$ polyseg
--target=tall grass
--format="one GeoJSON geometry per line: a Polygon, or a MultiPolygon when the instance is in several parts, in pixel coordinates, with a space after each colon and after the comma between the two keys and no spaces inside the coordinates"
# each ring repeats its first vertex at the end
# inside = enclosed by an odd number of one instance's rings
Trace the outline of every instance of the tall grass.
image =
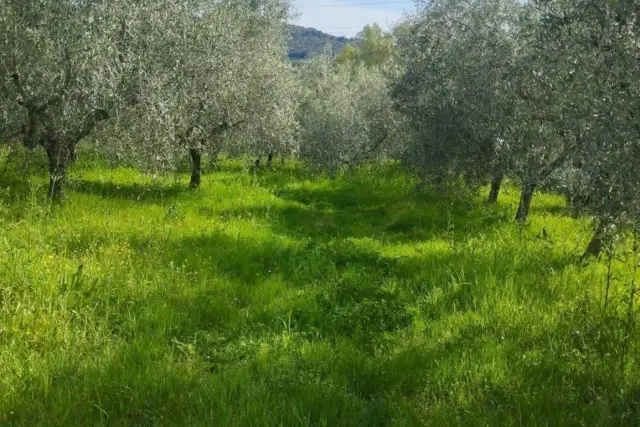
{"type": "Polygon", "coordinates": [[[522,227],[511,222],[518,194],[508,189],[497,206],[484,206],[479,195],[460,197],[415,189],[415,183],[394,166],[369,167],[333,180],[307,174],[293,164],[279,170],[248,173],[242,162],[226,159],[216,171],[205,176],[201,190],[187,190],[187,174],[159,182],[129,169],[109,169],[94,161],[76,166],[65,206],[49,206],[44,200],[45,178],[33,175],[25,185],[19,160],[0,168],[0,425],[41,425],[364,426],[387,425],[640,425],[640,358],[636,306],[629,315],[629,289],[637,275],[625,244],[612,264],[608,302],[604,309],[607,262],[593,262],[584,268],[577,261],[589,238],[589,222],[567,216],[561,198],[537,194],[529,225],[522,227]]]}

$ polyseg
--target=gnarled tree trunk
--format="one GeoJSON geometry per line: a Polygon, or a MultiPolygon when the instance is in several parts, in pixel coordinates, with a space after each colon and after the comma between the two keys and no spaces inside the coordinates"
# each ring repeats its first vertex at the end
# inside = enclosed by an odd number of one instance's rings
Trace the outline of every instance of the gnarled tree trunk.
{"type": "Polygon", "coordinates": [[[189,151],[192,161],[192,172],[190,182],[190,188],[198,188],[201,183],[201,154],[200,150],[194,148],[190,148],[189,151]]]}
{"type": "Polygon", "coordinates": [[[515,220],[519,222],[526,222],[529,214],[532,198],[537,184],[528,184],[524,184],[522,189],[520,201],[517,213],[516,214],[515,220]]]}
{"type": "Polygon", "coordinates": [[[269,151],[268,156],[267,163],[267,167],[271,168],[272,167],[272,163],[274,155],[275,154],[271,151],[269,151]]]}
{"type": "Polygon", "coordinates": [[[500,189],[505,175],[501,172],[494,176],[491,183],[491,187],[487,202],[490,204],[494,204],[497,202],[500,189]]]}
{"type": "Polygon", "coordinates": [[[68,168],[72,160],[72,148],[54,139],[46,142],[45,147],[48,156],[49,174],[50,175],[48,197],[55,202],[60,202],[64,199],[68,168]]]}

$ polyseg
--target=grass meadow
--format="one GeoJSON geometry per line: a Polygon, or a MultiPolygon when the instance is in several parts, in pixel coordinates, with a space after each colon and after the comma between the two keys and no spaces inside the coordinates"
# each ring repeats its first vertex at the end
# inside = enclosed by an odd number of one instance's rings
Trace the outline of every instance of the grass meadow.
{"type": "Polygon", "coordinates": [[[620,243],[617,256],[582,266],[579,259],[591,235],[588,219],[570,217],[560,196],[536,193],[529,223],[521,227],[512,222],[519,194],[508,187],[495,207],[483,204],[485,195],[416,187],[416,181],[394,164],[368,166],[332,179],[307,172],[293,161],[272,170],[248,171],[248,161],[228,159],[204,177],[200,190],[188,190],[188,173],[157,180],[128,168],[110,169],[96,160],[82,160],[73,169],[64,206],[46,203],[46,177],[36,163],[25,176],[21,160],[0,158],[0,426],[512,426],[640,426],[640,349],[636,306],[629,296],[637,278],[629,242],[620,243]]]}

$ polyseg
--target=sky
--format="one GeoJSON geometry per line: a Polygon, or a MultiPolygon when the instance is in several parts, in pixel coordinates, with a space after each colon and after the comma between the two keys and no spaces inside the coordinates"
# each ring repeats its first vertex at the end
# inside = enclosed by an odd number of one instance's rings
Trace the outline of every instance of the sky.
{"type": "Polygon", "coordinates": [[[396,22],[400,20],[407,13],[414,11],[413,0],[294,0],[294,12],[298,15],[291,22],[297,25],[315,28],[333,35],[353,37],[366,25],[376,23],[384,29],[388,29],[396,22]]]}

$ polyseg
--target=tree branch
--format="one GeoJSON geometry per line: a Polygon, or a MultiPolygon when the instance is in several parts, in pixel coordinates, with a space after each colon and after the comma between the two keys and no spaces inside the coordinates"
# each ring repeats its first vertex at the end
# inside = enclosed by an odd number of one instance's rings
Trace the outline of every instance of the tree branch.
{"type": "Polygon", "coordinates": [[[27,101],[27,97],[25,92],[20,81],[20,77],[18,73],[17,72],[10,75],[11,78],[21,99],[17,101],[20,105],[24,105],[27,101]]]}
{"type": "Polygon", "coordinates": [[[91,113],[86,116],[83,122],[70,136],[70,142],[76,143],[82,139],[90,134],[99,122],[106,120],[110,117],[107,111],[102,109],[96,109],[91,113]]]}
{"type": "Polygon", "coordinates": [[[25,106],[29,112],[35,114],[39,114],[44,112],[48,106],[59,104],[62,100],[60,96],[54,96],[48,99],[43,103],[38,103],[36,98],[28,98],[24,89],[21,83],[19,73],[14,73],[10,76],[18,93],[19,97],[17,101],[19,105],[25,106]]]}
{"type": "Polygon", "coordinates": [[[119,46],[120,51],[118,55],[118,60],[119,58],[120,65],[124,66],[125,61],[124,54],[126,48],[127,42],[127,27],[126,20],[123,18],[120,23],[119,46]]]}
{"type": "Polygon", "coordinates": [[[538,174],[538,181],[543,181],[547,179],[561,164],[567,160],[569,156],[582,146],[583,140],[581,136],[577,133],[575,142],[566,146],[558,156],[557,156],[550,162],[542,168],[538,174]]]}
{"type": "Polygon", "coordinates": [[[366,157],[365,160],[369,160],[379,149],[385,141],[387,138],[389,134],[387,129],[385,129],[384,134],[375,142],[374,146],[370,151],[366,157]]]}
{"type": "Polygon", "coordinates": [[[204,137],[201,139],[203,140],[207,138],[211,138],[223,133],[224,132],[230,129],[235,128],[244,123],[245,123],[245,120],[240,120],[234,123],[230,123],[226,121],[220,123],[214,128],[204,137]]]}
{"type": "Polygon", "coordinates": [[[8,128],[3,128],[5,129],[0,129],[0,144],[3,144],[11,142],[17,138],[17,137],[23,133],[21,129],[20,130],[14,129],[12,130],[8,128]]]}
{"type": "Polygon", "coordinates": [[[68,47],[64,47],[64,54],[65,68],[63,74],[63,79],[60,91],[60,95],[64,95],[70,87],[71,82],[72,78],[72,72],[71,59],[68,47]]]}
{"type": "Polygon", "coordinates": [[[215,128],[214,128],[210,134],[210,136],[214,136],[219,134],[225,131],[239,126],[240,125],[245,123],[245,120],[240,120],[232,124],[226,121],[225,121],[221,123],[215,128]]]}

